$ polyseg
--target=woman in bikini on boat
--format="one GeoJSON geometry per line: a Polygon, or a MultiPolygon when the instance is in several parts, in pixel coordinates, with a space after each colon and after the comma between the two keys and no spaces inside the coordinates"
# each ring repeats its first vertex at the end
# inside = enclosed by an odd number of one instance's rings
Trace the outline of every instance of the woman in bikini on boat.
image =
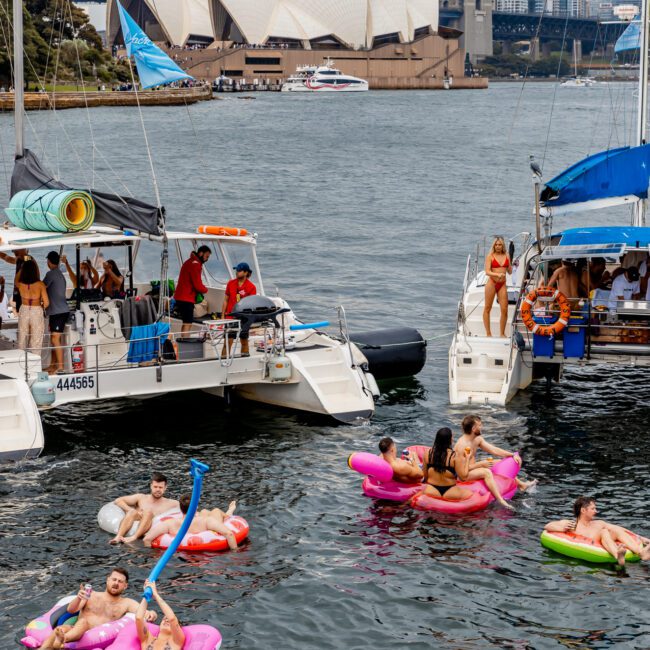
{"type": "Polygon", "coordinates": [[[488,254],[485,261],[485,273],[488,278],[485,288],[485,304],[483,314],[483,319],[487,337],[491,337],[490,314],[496,295],[500,308],[500,337],[506,337],[505,330],[507,320],[508,298],[506,284],[506,274],[512,274],[511,262],[507,254],[504,240],[500,237],[496,237],[488,254]]]}
{"type": "Polygon", "coordinates": [[[438,430],[433,446],[425,455],[423,467],[424,480],[426,484],[423,493],[434,497],[440,497],[445,500],[458,501],[469,497],[473,494],[470,490],[458,486],[457,481],[466,479],[469,469],[470,452],[465,452],[461,458],[453,449],[453,435],[451,430],[446,427],[438,430]]]}

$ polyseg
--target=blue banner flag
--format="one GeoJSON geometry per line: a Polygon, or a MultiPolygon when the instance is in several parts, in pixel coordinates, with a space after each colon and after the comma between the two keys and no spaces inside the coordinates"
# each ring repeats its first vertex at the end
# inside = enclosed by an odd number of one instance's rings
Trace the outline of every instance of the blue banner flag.
{"type": "Polygon", "coordinates": [[[159,85],[163,85],[184,79],[194,79],[184,71],[158,47],[153,43],[132,18],[124,9],[118,0],[117,4],[124,40],[128,55],[134,57],[142,88],[148,88],[159,85]]]}
{"type": "Polygon", "coordinates": [[[630,24],[616,42],[615,47],[615,53],[623,52],[640,48],[640,21],[630,22],[630,24]]]}

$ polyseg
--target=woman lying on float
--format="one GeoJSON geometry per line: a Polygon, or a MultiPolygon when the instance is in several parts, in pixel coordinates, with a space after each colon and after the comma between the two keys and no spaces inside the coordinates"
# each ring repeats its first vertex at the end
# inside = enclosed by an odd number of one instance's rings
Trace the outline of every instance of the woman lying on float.
{"type": "Polygon", "coordinates": [[[541,537],[542,545],[557,552],[568,556],[593,562],[616,562],[623,567],[626,561],[650,560],[650,541],[617,525],[596,519],[597,511],[595,499],[587,497],[579,497],[575,502],[573,508],[575,519],[554,521],[547,524],[541,537]]]}
{"type": "MultiPolygon", "coordinates": [[[[237,501],[231,501],[228,510],[224,512],[217,508],[210,510],[203,510],[196,514],[190,526],[187,534],[178,549],[191,551],[208,550],[224,550],[226,547],[236,551],[240,542],[247,537],[249,530],[248,524],[240,517],[233,516],[237,501]]],[[[179,518],[170,518],[159,522],[150,529],[143,539],[144,545],[156,548],[167,548],[181,526],[183,520],[179,518]]],[[[192,496],[188,494],[180,497],[179,502],[180,510],[183,515],[187,513],[192,496]]]]}

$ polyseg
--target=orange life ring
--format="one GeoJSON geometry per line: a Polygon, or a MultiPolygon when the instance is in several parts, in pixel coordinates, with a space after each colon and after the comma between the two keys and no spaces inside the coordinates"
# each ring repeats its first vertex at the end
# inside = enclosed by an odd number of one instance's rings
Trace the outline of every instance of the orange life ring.
{"type": "Polygon", "coordinates": [[[521,315],[524,325],[534,334],[552,337],[561,331],[568,325],[571,313],[571,308],[568,300],[565,295],[558,290],[547,287],[541,287],[528,294],[521,304],[521,315]],[[541,325],[535,322],[533,317],[532,310],[533,305],[540,297],[545,298],[549,298],[557,302],[560,308],[560,315],[557,321],[550,325],[541,325]]]}
{"type": "Polygon", "coordinates": [[[246,229],[242,228],[219,226],[202,225],[197,227],[197,233],[202,234],[237,236],[245,236],[249,233],[246,229]]]}

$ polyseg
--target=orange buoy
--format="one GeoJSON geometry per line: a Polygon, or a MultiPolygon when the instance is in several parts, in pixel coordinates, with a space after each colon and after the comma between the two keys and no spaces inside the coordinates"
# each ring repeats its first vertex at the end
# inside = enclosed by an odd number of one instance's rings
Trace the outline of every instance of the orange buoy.
{"type": "Polygon", "coordinates": [[[524,325],[533,333],[542,336],[553,336],[560,332],[568,325],[571,313],[571,308],[568,299],[560,291],[547,287],[541,287],[533,291],[523,300],[521,307],[521,315],[524,325]],[[550,298],[558,303],[560,310],[560,316],[556,322],[550,325],[541,325],[535,322],[532,313],[532,307],[539,297],[550,298]]]}
{"type": "Polygon", "coordinates": [[[225,236],[246,236],[248,233],[247,229],[241,228],[220,226],[202,225],[197,227],[197,233],[202,234],[207,234],[225,236]]]}

